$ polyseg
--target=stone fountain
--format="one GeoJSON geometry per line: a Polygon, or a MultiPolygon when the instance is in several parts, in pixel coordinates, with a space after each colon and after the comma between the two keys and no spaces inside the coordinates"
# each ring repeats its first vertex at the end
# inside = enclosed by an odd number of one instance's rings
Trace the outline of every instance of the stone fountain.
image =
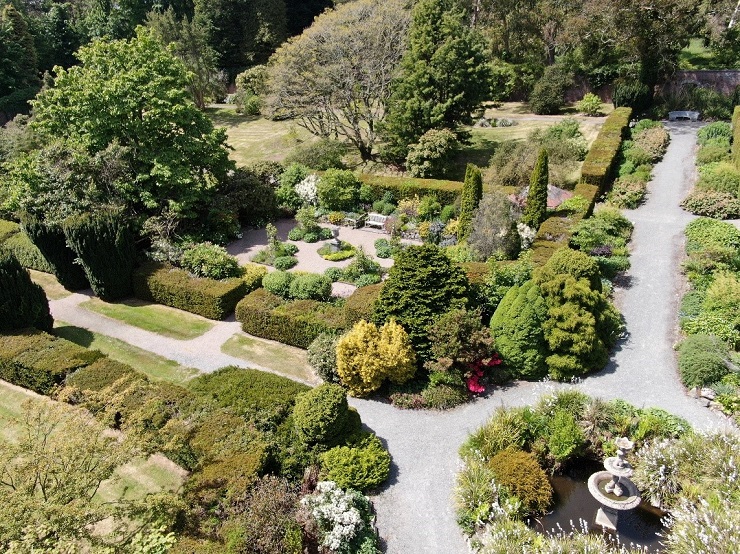
{"type": "Polygon", "coordinates": [[[616,531],[619,512],[636,508],[640,503],[641,499],[637,487],[630,479],[633,473],[632,466],[625,459],[626,454],[633,448],[634,443],[625,437],[621,437],[615,441],[618,449],[617,456],[606,458],[604,462],[605,471],[600,471],[591,475],[588,481],[589,492],[603,506],[597,510],[596,523],[605,529],[616,531]]]}
{"type": "Polygon", "coordinates": [[[331,226],[332,239],[329,243],[331,252],[335,253],[341,250],[341,241],[339,238],[339,226],[331,226]]]}

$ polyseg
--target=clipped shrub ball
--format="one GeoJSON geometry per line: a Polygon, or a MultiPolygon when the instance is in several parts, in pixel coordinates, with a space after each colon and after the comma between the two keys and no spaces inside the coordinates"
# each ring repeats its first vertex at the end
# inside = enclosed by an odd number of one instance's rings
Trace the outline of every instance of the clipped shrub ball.
{"type": "Polygon", "coordinates": [[[682,342],[679,348],[679,371],[683,384],[688,387],[699,387],[719,381],[729,370],[725,364],[726,347],[718,338],[706,335],[692,335],[682,342]]]}
{"type": "Polygon", "coordinates": [[[346,436],[350,422],[349,409],[345,390],[340,385],[325,383],[301,395],[297,398],[293,413],[294,426],[299,439],[305,444],[312,446],[320,446],[331,447],[342,443],[346,436]]]}
{"type": "Polygon", "coordinates": [[[293,256],[280,256],[274,260],[273,265],[276,269],[281,270],[287,270],[293,267],[298,263],[298,259],[293,256]]]}
{"type": "Polygon", "coordinates": [[[305,234],[305,230],[298,226],[296,226],[289,231],[287,237],[290,240],[294,241],[298,241],[302,240],[305,234]]]}
{"type": "Polygon", "coordinates": [[[543,513],[548,509],[552,501],[553,491],[547,476],[531,453],[515,449],[508,449],[498,452],[489,462],[489,466],[493,472],[497,483],[505,487],[522,502],[528,512],[533,513],[543,513]]]}
{"type": "Polygon", "coordinates": [[[282,270],[278,270],[267,274],[262,279],[262,285],[265,289],[274,294],[286,299],[290,297],[291,284],[294,279],[294,274],[282,270]]]}
{"type": "Polygon", "coordinates": [[[324,453],[321,457],[321,480],[334,481],[340,488],[364,491],[374,489],[386,481],[390,472],[391,456],[383,446],[379,438],[375,434],[370,434],[356,445],[335,447],[324,453]]]}
{"type": "Polygon", "coordinates": [[[339,379],[337,372],[336,348],[339,338],[336,334],[322,333],[309,345],[307,352],[308,362],[322,380],[329,383],[338,383],[339,379]]]}
{"type": "Polygon", "coordinates": [[[184,251],[181,262],[182,266],[196,276],[214,279],[224,279],[232,277],[236,277],[240,275],[239,263],[235,257],[230,255],[223,247],[206,242],[194,245],[184,251]]]}
{"type": "Polygon", "coordinates": [[[311,273],[297,273],[294,277],[290,284],[289,294],[291,298],[302,300],[312,300],[325,301],[331,296],[332,288],[332,280],[323,275],[311,273]]]}

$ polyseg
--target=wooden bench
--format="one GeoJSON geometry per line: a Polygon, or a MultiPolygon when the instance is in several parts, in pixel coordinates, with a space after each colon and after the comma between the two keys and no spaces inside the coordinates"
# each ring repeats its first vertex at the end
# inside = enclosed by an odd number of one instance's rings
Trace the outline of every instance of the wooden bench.
{"type": "Polygon", "coordinates": [[[700,113],[697,111],[672,111],[668,114],[669,121],[686,120],[694,121],[698,121],[700,113]]]}
{"type": "Polygon", "coordinates": [[[376,227],[384,231],[386,221],[388,218],[388,216],[377,213],[369,213],[365,221],[365,225],[369,227],[376,227]]]}

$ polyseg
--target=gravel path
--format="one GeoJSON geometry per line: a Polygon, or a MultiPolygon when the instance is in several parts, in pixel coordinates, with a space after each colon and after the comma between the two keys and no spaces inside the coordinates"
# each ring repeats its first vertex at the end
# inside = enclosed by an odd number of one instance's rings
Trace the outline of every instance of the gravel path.
{"type": "MultiPolygon", "coordinates": [[[[677,377],[675,353],[671,349],[677,338],[676,316],[679,293],[685,285],[679,270],[683,247],[683,230],[692,217],[677,206],[694,181],[695,136],[700,124],[668,124],[672,140],[664,160],[656,166],[646,205],[625,214],[635,223],[632,245],[632,267],[627,276],[628,288],[617,290],[617,302],[625,318],[629,334],[619,345],[606,369],[574,386],[586,393],[607,398],[622,398],[638,406],[657,406],[684,417],[699,429],[727,427],[727,420],[705,408],[687,396],[677,377]]],[[[544,392],[569,386],[551,383],[516,383],[451,412],[402,411],[384,403],[350,398],[350,403],[360,411],[364,423],[384,440],[393,458],[391,480],[374,499],[378,516],[377,523],[389,554],[428,553],[463,554],[469,550],[455,522],[452,493],[459,462],[457,451],[468,434],[487,420],[497,407],[531,404],[544,392]]],[[[206,372],[225,365],[256,366],[220,353],[220,344],[238,330],[238,323],[218,322],[213,330],[192,341],[168,339],[75,307],[85,296],[74,295],[50,303],[55,318],[121,339],[206,372]]],[[[261,237],[255,232],[229,248],[231,252],[245,257],[259,247],[261,237]]],[[[341,237],[356,244],[362,236],[344,230],[341,237]]]]}

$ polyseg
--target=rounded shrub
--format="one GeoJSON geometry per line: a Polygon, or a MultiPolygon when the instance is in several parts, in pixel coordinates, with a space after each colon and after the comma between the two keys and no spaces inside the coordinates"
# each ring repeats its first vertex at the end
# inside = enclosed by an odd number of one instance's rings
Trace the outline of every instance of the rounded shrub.
{"type": "Polygon", "coordinates": [[[320,240],[328,240],[332,238],[333,237],[331,229],[323,227],[321,227],[318,232],[320,240]]]}
{"type": "Polygon", "coordinates": [[[682,382],[688,387],[699,387],[719,381],[725,375],[729,373],[729,369],[725,365],[726,346],[716,337],[705,335],[693,335],[684,340],[679,347],[679,370],[682,382]]]}
{"type": "Polygon", "coordinates": [[[319,234],[314,232],[307,232],[309,233],[305,233],[303,237],[303,241],[307,243],[313,243],[318,242],[319,238],[319,234]]]}
{"type": "Polygon", "coordinates": [[[495,455],[489,462],[489,466],[493,472],[497,483],[505,487],[522,502],[528,512],[533,513],[543,513],[548,509],[552,501],[553,491],[547,476],[538,463],[534,456],[530,453],[515,449],[506,449],[495,455]]]}
{"type": "Polygon", "coordinates": [[[539,81],[536,83],[529,99],[530,107],[535,114],[546,115],[558,114],[564,102],[564,94],[573,81],[573,75],[562,67],[557,65],[553,65],[547,67],[539,81]]]}
{"type": "Polygon", "coordinates": [[[293,256],[281,256],[274,259],[273,265],[276,269],[285,271],[295,266],[298,262],[297,258],[293,256]]]}
{"type": "Polygon", "coordinates": [[[406,161],[406,166],[412,177],[426,178],[444,175],[449,159],[459,145],[456,134],[448,129],[431,129],[423,134],[417,143],[410,145],[406,161]]]}
{"type": "Polygon", "coordinates": [[[700,145],[706,145],[709,141],[717,139],[723,139],[729,142],[732,138],[732,127],[729,122],[717,121],[704,126],[697,133],[697,143],[700,145]]]}
{"type": "Polygon", "coordinates": [[[343,276],[343,269],[336,267],[330,267],[325,270],[324,275],[328,278],[333,282],[341,280],[343,276]]]}
{"type": "Polygon", "coordinates": [[[340,385],[326,383],[298,396],[293,412],[294,427],[299,439],[305,444],[313,446],[326,446],[330,447],[340,444],[345,439],[350,420],[346,392],[340,385]]]}
{"type": "Polygon", "coordinates": [[[299,249],[297,245],[288,243],[281,243],[279,247],[280,255],[285,256],[291,256],[298,252],[299,249]]]}
{"type": "Polygon", "coordinates": [[[295,241],[299,241],[303,239],[305,232],[303,228],[296,226],[290,230],[287,236],[289,240],[295,241]]]}
{"type": "Polygon", "coordinates": [[[298,273],[290,282],[289,289],[290,297],[303,300],[314,300],[325,301],[331,296],[332,288],[332,281],[327,277],[323,275],[310,273],[302,274],[298,273]]]}
{"type": "Polygon", "coordinates": [[[262,278],[262,287],[274,294],[286,299],[290,297],[291,282],[293,281],[294,275],[286,271],[280,270],[269,273],[262,278]]]}
{"type": "Polygon", "coordinates": [[[387,480],[390,470],[391,457],[376,435],[370,434],[356,445],[350,446],[340,446],[330,449],[321,456],[321,475],[323,480],[334,481],[340,488],[364,491],[376,488],[387,480]]]}
{"type": "Polygon", "coordinates": [[[308,362],[322,380],[329,383],[338,383],[339,379],[337,372],[336,348],[339,338],[336,334],[322,333],[310,344],[307,350],[307,354],[308,362]]]}
{"type": "Polygon", "coordinates": [[[319,181],[317,187],[317,191],[320,205],[324,208],[335,211],[350,210],[356,205],[359,200],[359,192],[361,184],[358,178],[351,170],[329,169],[324,174],[319,181]]]}

